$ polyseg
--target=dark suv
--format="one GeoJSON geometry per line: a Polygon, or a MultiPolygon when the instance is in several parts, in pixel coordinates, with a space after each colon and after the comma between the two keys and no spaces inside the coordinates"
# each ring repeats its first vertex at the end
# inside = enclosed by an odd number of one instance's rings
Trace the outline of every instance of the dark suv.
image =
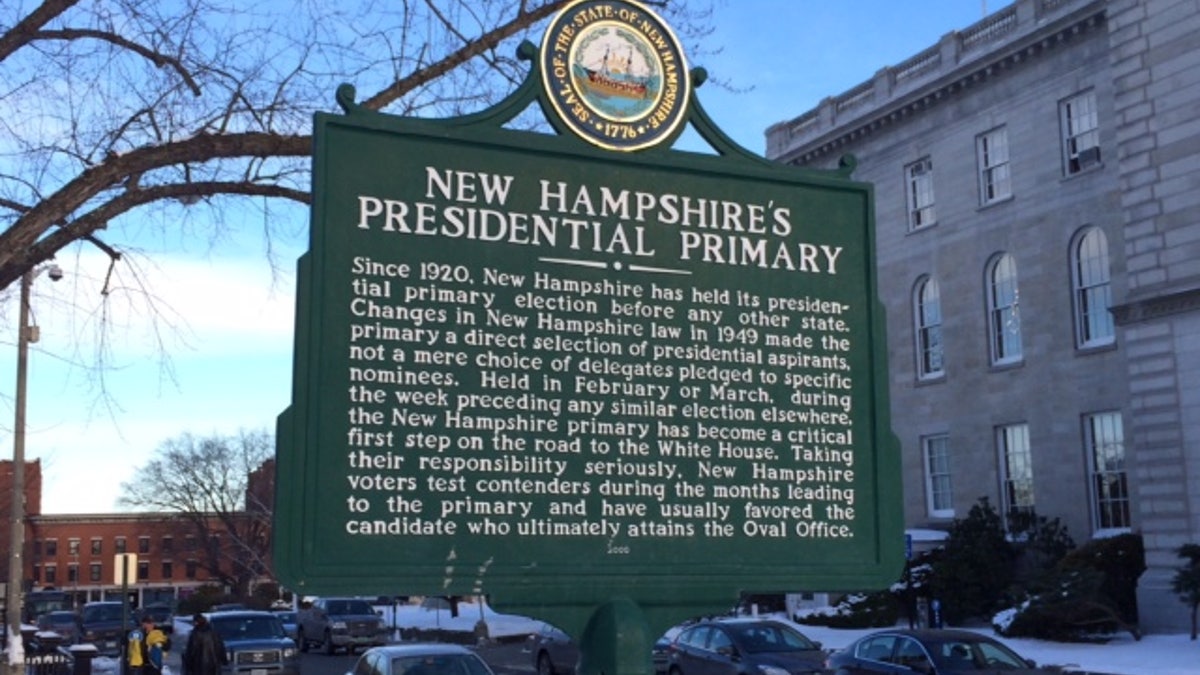
{"type": "Polygon", "coordinates": [[[298,613],[297,620],[298,643],[301,649],[306,651],[310,644],[319,644],[327,654],[333,654],[340,649],[345,649],[348,654],[353,654],[356,648],[367,648],[387,644],[387,633],[381,617],[366,600],[358,598],[335,597],[331,598],[317,598],[309,606],[298,613]]]}
{"type": "Polygon", "coordinates": [[[86,603],[81,610],[81,643],[93,644],[101,655],[108,656],[118,655],[127,632],[133,625],[134,618],[132,612],[127,613],[121,601],[99,601],[86,603]],[[125,619],[124,626],[122,621],[123,615],[125,619]]]}
{"type": "Polygon", "coordinates": [[[230,662],[222,668],[222,675],[299,675],[299,656],[295,642],[287,636],[279,619],[269,611],[237,610],[209,613],[207,618],[214,631],[222,638],[230,662]]]}

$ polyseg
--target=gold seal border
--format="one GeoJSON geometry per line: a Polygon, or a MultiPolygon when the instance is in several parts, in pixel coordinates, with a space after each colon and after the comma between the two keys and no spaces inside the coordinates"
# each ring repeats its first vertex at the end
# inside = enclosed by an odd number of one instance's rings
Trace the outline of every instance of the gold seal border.
{"type": "Polygon", "coordinates": [[[548,25],[543,37],[540,58],[545,93],[554,111],[575,135],[600,148],[621,151],[634,151],[654,146],[673,136],[678,126],[685,121],[691,86],[685,54],[673,30],[659,15],[633,0],[574,0],[555,15],[548,25]],[[637,32],[654,48],[654,43],[634,21],[638,19],[648,20],[664,42],[663,48],[656,50],[663,67],[663,89],[656,106],[633,122],[608,122],[604,113],[595,109],[577,91],[572,80],[569,55],[582,27],[575,19],[585,3],[594,6],[588,9],[600,11],[602,15],[585,21],[590,24],[601,21],[616,21],[637,32]],[[674,97],[668,96],[670,61],[674,61],[674,97]],[[596,120],[608,128],[596,131],[596,120]],[[621,135],[629,140],[622,143],[621,135]]]}

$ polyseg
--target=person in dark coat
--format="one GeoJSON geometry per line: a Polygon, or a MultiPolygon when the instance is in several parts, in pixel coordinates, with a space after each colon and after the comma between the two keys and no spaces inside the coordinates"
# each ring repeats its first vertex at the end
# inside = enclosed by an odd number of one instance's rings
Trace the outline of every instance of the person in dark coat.
{"type": "Polygon", "coordinates": [[[182,665],[185,675],[219,675],[222,666],[228,663],[225,647],[220,637],[208,622],[204,615],[197,613],[193,618],[193,628],[188,638],[187,644],[182,656],[182,665]]]}

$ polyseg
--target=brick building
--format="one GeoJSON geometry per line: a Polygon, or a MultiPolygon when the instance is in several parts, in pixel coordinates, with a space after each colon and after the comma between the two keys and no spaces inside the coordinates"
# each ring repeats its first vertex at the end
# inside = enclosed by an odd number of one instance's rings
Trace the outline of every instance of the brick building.
{"type": "MultiPolygon", "coordinates": [[[[116,578],[116,554],[137,554],[136,574],[128,583],[138,605],[159,602],[172,602],[191,593],[199,586],[214,583],[215,576],[209,572],[209,560],[222,558],[222,547],[226,546],[216,528],[204,535],[198,534],[194,526],[169,513],[126,513],[47,515],[41,513],[41,482],[40,461],[26,462],[26,523],[23,579],[27,589],[57,588],[74,595],[77,605],[88,601],[120,598],[121,587],[116,578]]],[[[12,473],[11,460],[0,463],[0,494],[11,495],[12,473]]],[[[10,559],[7,535],[0,544],[6,569],[10,559]]],[[[2,510],[6,517],[10,510],[7,498],[2,510]]],[[[257,473],[274,475],[264,467],[257,473]]]]}
{"type": "Polygon", "coordinates": [[[1186,630],[1187,609],[1169,589],[1180,544],[1200,541],[1200,428],[1193,422],[1200,407],[1200,232],[1200,16],[1195,3],[1176,0],[1018,0],[815,108],[767,130],[767,155],[800,166],[834,168],[845,153],[857,157],[854,178],[875,184],[879,290],[887,311],[892,421],[902,445],[906,524],[915,528],[943,528],[983,496],[1003,510],[1029,510],[1064,521],[1076,541],[1135,531],[1145,540],[1148,570],[1139,581],[1140,622],[1147,632],[1186,630]]]}

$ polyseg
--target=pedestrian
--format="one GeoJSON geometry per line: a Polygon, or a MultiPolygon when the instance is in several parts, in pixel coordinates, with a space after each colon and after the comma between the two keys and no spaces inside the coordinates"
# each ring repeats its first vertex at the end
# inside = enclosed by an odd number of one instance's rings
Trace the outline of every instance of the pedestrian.
{"type": "Polygon", "coordinates": [[[221,669],[228,661],[224,645],[220,637],[207,620],[203,614],[198,613],[193,616],[193,628],[189,636],[182,658],[184,675],[219,675],[221,669]]]}
{"type": "Polygon", "coordinates": [[[140,628],[136,628],[129,633],[127,645],[127,659],[130,675],[162,675],[163,666],[166,652],[170,649],[170,641],[164,632],[156,627],[153,618],[147,615],[142,618],[140,628]]]}

